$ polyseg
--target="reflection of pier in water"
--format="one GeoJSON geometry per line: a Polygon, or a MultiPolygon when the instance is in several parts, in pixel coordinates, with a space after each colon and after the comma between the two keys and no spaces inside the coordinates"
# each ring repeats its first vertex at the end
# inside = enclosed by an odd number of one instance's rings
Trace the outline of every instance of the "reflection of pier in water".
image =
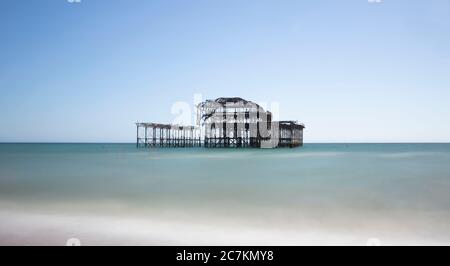
{"type": "Polygon", "coordinates": [[[215,100],[207,100],[201,103],[197,107],[197,126],[185,126],[165,124],[149,123],[136,123],[137,129],[137,147],[212,147],[223,148],[234,147],[238,148],[243,147],[265,148],[286,147],[295,147],[303,145],[303,133],[304,125],[300,124],[295,121],[272,121],[272,113],[264,109],[256,103],[239,98],[219,98],[215,100]]]}

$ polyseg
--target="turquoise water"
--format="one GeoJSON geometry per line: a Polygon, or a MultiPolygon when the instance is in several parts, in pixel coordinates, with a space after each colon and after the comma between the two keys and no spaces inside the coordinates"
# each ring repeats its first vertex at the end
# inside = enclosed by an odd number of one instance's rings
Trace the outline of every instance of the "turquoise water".
{"type": "Polygon", "coordinates": [[[376,237],[386,244],[450,244],[450,144],[307,144],[303,147],[291,149],[212,149],[195,148],[136,149],[134,144],[0,144],[0,219],[0,244],[43,244],[62,243],[66,234],[81,235],[91,244],[203,244],[365,244],[365,238],[376,237]],[[123,219],[128,219],[107,232],[99,232],[111,223],[123,219]],[[46,238],[43,232],[54,229],[59,232],[46,238]],[[32,223],[17,224],[16,220],[34,219],[32,223]],[[224,227],[232,238],[220,232],[224,227]],[[166,223],[174,227],[161,228],[166,223]],[[96,222],[86,220],[95,217],[96,222]]]}

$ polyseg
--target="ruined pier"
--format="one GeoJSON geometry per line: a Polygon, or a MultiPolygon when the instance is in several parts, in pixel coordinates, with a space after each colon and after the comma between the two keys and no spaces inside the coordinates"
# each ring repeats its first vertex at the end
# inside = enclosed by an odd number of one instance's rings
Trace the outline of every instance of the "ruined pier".
{"type": "Polygon", "coordinates": [[[149,148],[154,147],[196,147],[219,148],[265,148],[288,147],[297,147],[303,145],[303,133],[304,125],[295,121],[272,121],[272,113],[263,109],[262,107],[255,103],[238,97],[232,98],[219,98],[215,100],[207,100],[196,106],[197,110],[197,126],[191,126],[151,123],[136,123],[137,131],[136,142],[136,146],[149,148]]]}

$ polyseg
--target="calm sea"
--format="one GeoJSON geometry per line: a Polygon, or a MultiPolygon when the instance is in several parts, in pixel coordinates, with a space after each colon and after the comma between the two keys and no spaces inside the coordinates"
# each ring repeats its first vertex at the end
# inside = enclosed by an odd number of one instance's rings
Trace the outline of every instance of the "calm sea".
{"type": "Polygon", "coordinates": [[[212,149],[194,148],[136,149],[134,144],[0,144],[0,244],[43,244],[64,245],[67,239],[77,237],[84,244],[189,244],[245,244],[285,245],[312,244],[365,245],[367,241],[387,245],[403,244],[418,245],[450,244],[450,144],[307,144],[303,147],[290,149],[212,149]]]}

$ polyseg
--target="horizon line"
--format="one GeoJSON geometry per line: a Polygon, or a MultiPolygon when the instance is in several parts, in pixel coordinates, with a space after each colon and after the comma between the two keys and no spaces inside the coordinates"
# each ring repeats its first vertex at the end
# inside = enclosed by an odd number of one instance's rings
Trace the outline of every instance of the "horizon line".
{"type": "MultiPolygon", "coordinates": [[[[450,144],[450,141],[446,142],[420,141],[412,141],[404,142],[398,141],[386,142],[382,142],[375,141],[371,142],[304,142],[304,144],[450,144]]],[[[136,142],[80,142],[76,141],[70,142],[60,142],[30,141],[21,141],[1,142],[0,140],[0,144],[132,144],[136,145],[136,142]]]]}

